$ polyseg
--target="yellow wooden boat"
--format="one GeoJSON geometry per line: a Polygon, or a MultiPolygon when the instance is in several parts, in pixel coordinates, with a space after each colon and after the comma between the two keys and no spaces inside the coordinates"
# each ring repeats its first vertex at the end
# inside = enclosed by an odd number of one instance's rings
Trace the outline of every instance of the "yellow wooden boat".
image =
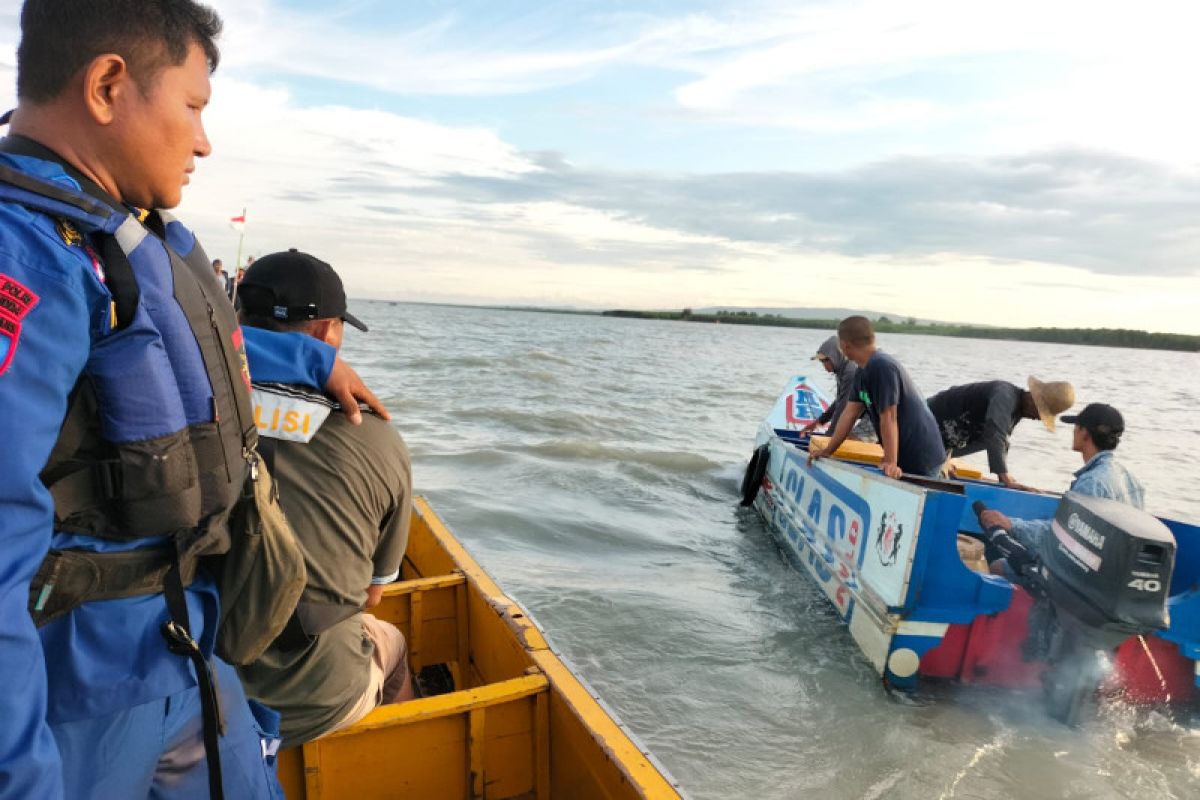
{"type": "Polygon", "coordinates": [[[417,498],[400,582],[388,586],[382,603],[372,613],[399,626],[407,639],[412,670],[444,664],[453,678],[456,691],[378,708],[354,726],[281,753],[278,773],[289,800],[400,798],[477,798],[490,800],[668,798],[682,797],[674,781],[555,653],[530,617],[484,572],[422,498],[417,498]]]}

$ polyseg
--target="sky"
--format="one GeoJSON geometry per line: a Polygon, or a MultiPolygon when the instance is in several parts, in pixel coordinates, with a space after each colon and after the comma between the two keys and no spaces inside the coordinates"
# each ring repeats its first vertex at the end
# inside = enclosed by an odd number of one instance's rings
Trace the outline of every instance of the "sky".
{"type": "MultiPolygon", "coordinates": [[[[555,2],[296,2],[212,2],[226,22],[205,123],[215,151],[197,169],[178,214],[228,266],[236,257],[239,239],[227,220],[247,209],[243,255],[297,247],[333,263],[353,296],[441,302],[640,308],[747,306],[859,307],[904,316],[999,325],[1121,327],[1200,334],[1200,114],[1194,81],[1200,73],[1200,6],[1175,0],[1129,3],[927,0],[555,2]]],[[[0,103],[14,104],[18,2],[0,0],[0,103]]]]}

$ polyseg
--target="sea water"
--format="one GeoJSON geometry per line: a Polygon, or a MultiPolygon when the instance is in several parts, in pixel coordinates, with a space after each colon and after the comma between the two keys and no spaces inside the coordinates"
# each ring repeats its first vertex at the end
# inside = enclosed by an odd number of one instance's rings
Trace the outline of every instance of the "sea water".
{"type": "MultiPolygon", "coordinates": [[[[694,798],[1187,798],[1200,796],[1200,721],[1169,713],[1114,707],[1076,731],[1046,718],[1037,695],[972,687],[931,687],[912,697],[888,693],[817,590],[785,561],[756,515],[738,507],[737,489],[759,425],[789,377],[808,373],[833,396],[833,383],[810,357],[830,332],[358,301],[350,309],[372,327],[368,335],[349,330],[344,354],[388,405],[412,452],[416,490],[426,496],[480,563],[545,626],[555,646],[694,798]]],[[[1200,522],[1197,354],[886,334],[879,344],[903,363],[926,396],[950,385],[1000,378],[1022,385],[1028,376],[1074,382],[1079,401],[1112,403],[1125,414],[1127,429],[1116,456],[1144,483],[1151,512],[1200,522]]],[[[1037,421],[1022,421],[1012,439],[1009,468],[1020,482],[1061,491],[1082,462],[1070,449],[1070,425],[1050,434],[1037,421]]],[[[986,456],[967,459],[986,469],[986,456]]]]}

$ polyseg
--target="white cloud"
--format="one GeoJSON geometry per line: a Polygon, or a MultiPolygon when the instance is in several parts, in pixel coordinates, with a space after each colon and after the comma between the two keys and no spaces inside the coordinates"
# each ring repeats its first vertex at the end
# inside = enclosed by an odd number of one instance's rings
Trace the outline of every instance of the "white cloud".
{"type": "MultiPolygon", "coordinates": [[[[1158,174],[1135,163],[1120,181],[1118,160],[1089,179],[1091,161],[1081,158],[1077,175],[1064,176],[1062,163],[979,163],[976,173],[943,169],[936,175],[948,185],[905,194],[937,164],[914,163],[911,170],[878,168],[797,176],[713,176],[556,170],[491,128],[443,124],[377,109],[299,103],[282,82],[284,73],[300,72],[410,91],[508,91],[568,81],[612,63],[656,64],[700,75],[681,96],[696,108],[751,124],[784,124],[835,135],[848,130],[942,125],[978,108],[1008,124],[994,128],[997,152],[1021,151],[1061,131],[1084,137],[1094,125],[1132,151],[1156,141],[1183,157],[1191,123],[1139,139],[1137,118],[1104,125],[1122,109],[1100,109],[1105,90],[1144,98],[1130,107],[1151,113],[1182,76],[1148,89],[1138,81],[1174,62],[1183,34],[1169,33],[1156,60],[1125,74],[1108,52],[1122,20],[1082,21],[1104,35],[1062,45],[1077,62],[1059,78],[1074,82],[1077,109],[1052,87],[988,96],[960,110],[928,97],[859,92],[852,104],[833,103],[836,92],[900,74],[917,61],[1050,46],[1063,34],[1073,5],[1044,9],[1042,29],[1023,30],[1035,5],[1022,3],[980,18],[978,32],[955,39],[967,19],[956,4],[856,4],[857,13],[826,7],[748,14],[731,26],[710,15],[667,20],[638,15],[623,40],[606,33],[607,45],[542,49],[453,43],[451,17],[399,36],[354,33],[335,13],[303,14],[260,0],[226,10],[225,65],[214,79],[215,97],[206,118],[216,153],[200,164],[181,213],[215,255],[232,262],[237,241],[226,220],[248,208],[247,252],[258,254],[296,245],[334,262],[353,293],[420,299],[613,306],[811,305],[814,297],[914,316],[1013,325],[1107,325],[1200,332],[1200,285],[1181,271],[1195,248],[1196,230],[1154,228],[1146,236],[1181,278],[1097,274],[1022,253],[1002,261],[991,259],[983,238],[1076,241],[1062,234],[1082,208],[1100,243],[1106,230],[1136,231],[1137,220],[1105,220],[1101,214],[1142,213],[1157,202],[1177,213],[1194,191],[1190,171],[1158,174]],[[813,101],[808,105],[769,104],[763,97],[786,90],[813,101]],[[905,256],[889,256],[888,243],[918,224],[905,256]],[[1087,59],[1100,63],[1106,83],[1088,86],[1087,59]],[[950,240],[956,252],[937,252],[937,242],[950,240]],[[537,180],[567,175],[570,185],[537,180]],[[277,77],[254,76],[271,66],[277,77]]],[[[11,100],[12,69],[0,57],[0,101],[11,100]]],[[[1166,19],[1150,2],[1140,28],[1166,19]]],[[[1176,100],[1170,112],[1184,122],[1192,111],[1176,100]]]]}
{"type": "Polygon", "coordinates": [[[455,34],[464,21],[449,12],[435,21],[404,29],[383,24],[377,29],[365,30],[347,19],[359,3],[300,10],[274,0],[250,0],[236,3],[214,2],[227,22],[222,44],[225,61],[241,74],[270,73],[333,80],[398,94],[435,95],[499,94],[529,91],[568,84],[588,76],[604,65],[620,61],[630,52],[631,44],[563,46],[551,43],[550,31],[522,26],[531,13],[476,38],[459,38],[455,34]]]}

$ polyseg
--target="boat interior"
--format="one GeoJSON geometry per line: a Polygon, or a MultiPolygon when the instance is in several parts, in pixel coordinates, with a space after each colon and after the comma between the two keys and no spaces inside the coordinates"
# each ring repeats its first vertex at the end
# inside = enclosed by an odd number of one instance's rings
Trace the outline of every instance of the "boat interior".
{"type": "Polygon", "coordinates": [[[417,673],[430,696],[379,708],[349,728],[280,753],[279,776],[289,800],[328,798],[414,798],[457,797],[505,800],[563,798],[675,798],[681,796],[660,768],[613,718],[551,648],[539,628],[470,557],[421,497],[417,499],[400,580],[386,588],[382,603],[371,613],[400,627],[408,644],[410,669],[417,673]]]}

